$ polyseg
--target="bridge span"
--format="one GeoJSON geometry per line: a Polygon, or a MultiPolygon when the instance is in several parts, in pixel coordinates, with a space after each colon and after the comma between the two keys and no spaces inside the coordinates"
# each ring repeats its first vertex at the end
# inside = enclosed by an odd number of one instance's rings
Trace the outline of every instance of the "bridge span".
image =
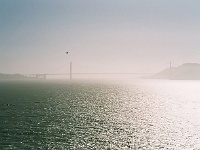
{"type": "Polygon", "coordinates": [[[118,72],[120,73],[114,72],[116,73],[52,73],[36,74],[29,74],[28,77],[38,79],[47,79],[48,76],[70,76],[70,79],[72,79],[72,76],[75,75],[150,75],[153,73],[122,73],[118,72]]]}

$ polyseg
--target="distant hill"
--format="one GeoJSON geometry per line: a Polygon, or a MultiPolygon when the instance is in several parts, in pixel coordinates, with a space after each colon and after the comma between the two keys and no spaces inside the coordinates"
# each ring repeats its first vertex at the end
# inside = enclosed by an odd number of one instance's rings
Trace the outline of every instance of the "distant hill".
{"type": "MultiPolygon", "coordinates": [[[[180,80],[200,80],[200,64],[196,63],[186,63],[182,65],[177,67],[172,67],[171,70],[171,79],[180,80]]],[[[169,79],[170,77],[170,68],[167,68],[162,71],[154,75],[153,78],[160,79],[169,79]]]]}
{"type": "Polygon", "coordinates": [[[2,78],[2,80],[6,79],[4,80],[9,79],[29,79],[29,78],[23,75],[19,74],[4,74],[0,73],[0,81],[2,78]]]}

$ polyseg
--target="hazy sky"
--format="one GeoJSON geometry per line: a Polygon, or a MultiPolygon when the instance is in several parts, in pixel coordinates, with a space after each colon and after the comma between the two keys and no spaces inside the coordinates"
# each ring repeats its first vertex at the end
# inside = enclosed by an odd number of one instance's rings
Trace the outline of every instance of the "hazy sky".
{"type": "Polygon", "coordinates": [[[5,73],[45,73],[68,72],[68,65],[71,60],[74,66],[74,72],[157,72],[168,66],[170,61],[176,66],[183,63],[192,62],[200,63],[200,0],[0,0],[0,72],[5,73]],[[69,50],[68,56],[64,53],[69,50]]]}

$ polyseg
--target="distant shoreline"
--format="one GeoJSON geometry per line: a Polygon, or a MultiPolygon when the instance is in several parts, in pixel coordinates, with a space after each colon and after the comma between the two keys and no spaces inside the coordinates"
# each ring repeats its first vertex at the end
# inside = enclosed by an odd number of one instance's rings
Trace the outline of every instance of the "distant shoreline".
{"type": "Polygon", "coordinates": [[[32,79],[32,78],[24,76],[25,75],[17,74],[6,74],[0,73],[0,80],[10,80],[23,79],[23,80],[26,79],[32,79]]]}
{"type": "Polygon", "coordinates": [[[200,80],[200,64],[196,63],[186,63],[181,65],[177,67],[175,67],[167,68],[156,74],[152,76],[142,77],[142,79],[163,79],[180,80],[200,80]]]}

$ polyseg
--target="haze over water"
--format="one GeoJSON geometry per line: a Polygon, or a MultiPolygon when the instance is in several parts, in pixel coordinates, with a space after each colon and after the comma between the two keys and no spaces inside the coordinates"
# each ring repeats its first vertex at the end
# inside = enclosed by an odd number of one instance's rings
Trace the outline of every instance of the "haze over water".
{"type": "Polygon", "coordinates": [[[199,49],[200,45],[199,41],[200,39],[200,0],[194,0],[190,1],[186,0],[142,0],[97,0],[93,1],[87,0],[78,0],[74,1],[70,0],[32,0],[34,1],[20,0],[16,1],[0,0],[0,73],[18,73],[25,74],[48,73],[64,73],[69,72],[69,62],[73,61],[73,72],[84,73],[90,72],[99,73],[114,73],[112,72],[130,73],[134,72],[139,73],[143,72],[148,73],[156,73],[169,66],[169,62],[172,62],[172,66],[178,66],[184,63],[200,63],[199,57],[200,53],[199,49]]]}
{"type": "Polygon", "coordinates": [[[34,0],[30,1],[24,0],[0,0],[0,150],[14,149],[18,150],[35,149],[65,149],[69,150],[112,149],[136,150],[141,149],[170,149],[181,150],[192,149],[196,150],[200,149],[200,121],[199,117],[200,97],[199,91],[200,61],[200,0],[194,0],[83,0],[34,0]],[[146,76],[175,79],[196,79],[195,81],[189,80],[134,80],[132,79],[142,73],[146,76]],[[32,80],[1,80],[4,79],[30,79],[32,80]],[[68,80],[69,73],[73,73],[72,80],[68,80]],[[54,80],[52,79],[63,78],[66,80],[54,80]],[[152,75],[159,72],[156,77],[152,75]],[[95,80],[103,78],[107,80],[95,80]]]}
{"type": "Polygon", "coordinates": [[[150,149],[154,150],[159,149],[200,149],[200,134],[199,136],[200,126],[199,112],[200,100],[199,90],[200,88],[199,81],[148,80],[135,80],[127,82],[115,83],[110,82],[72,81],[55,81],[46,80],[37,81],[0,81],[0,149],[131,149],[150,149]]]}

